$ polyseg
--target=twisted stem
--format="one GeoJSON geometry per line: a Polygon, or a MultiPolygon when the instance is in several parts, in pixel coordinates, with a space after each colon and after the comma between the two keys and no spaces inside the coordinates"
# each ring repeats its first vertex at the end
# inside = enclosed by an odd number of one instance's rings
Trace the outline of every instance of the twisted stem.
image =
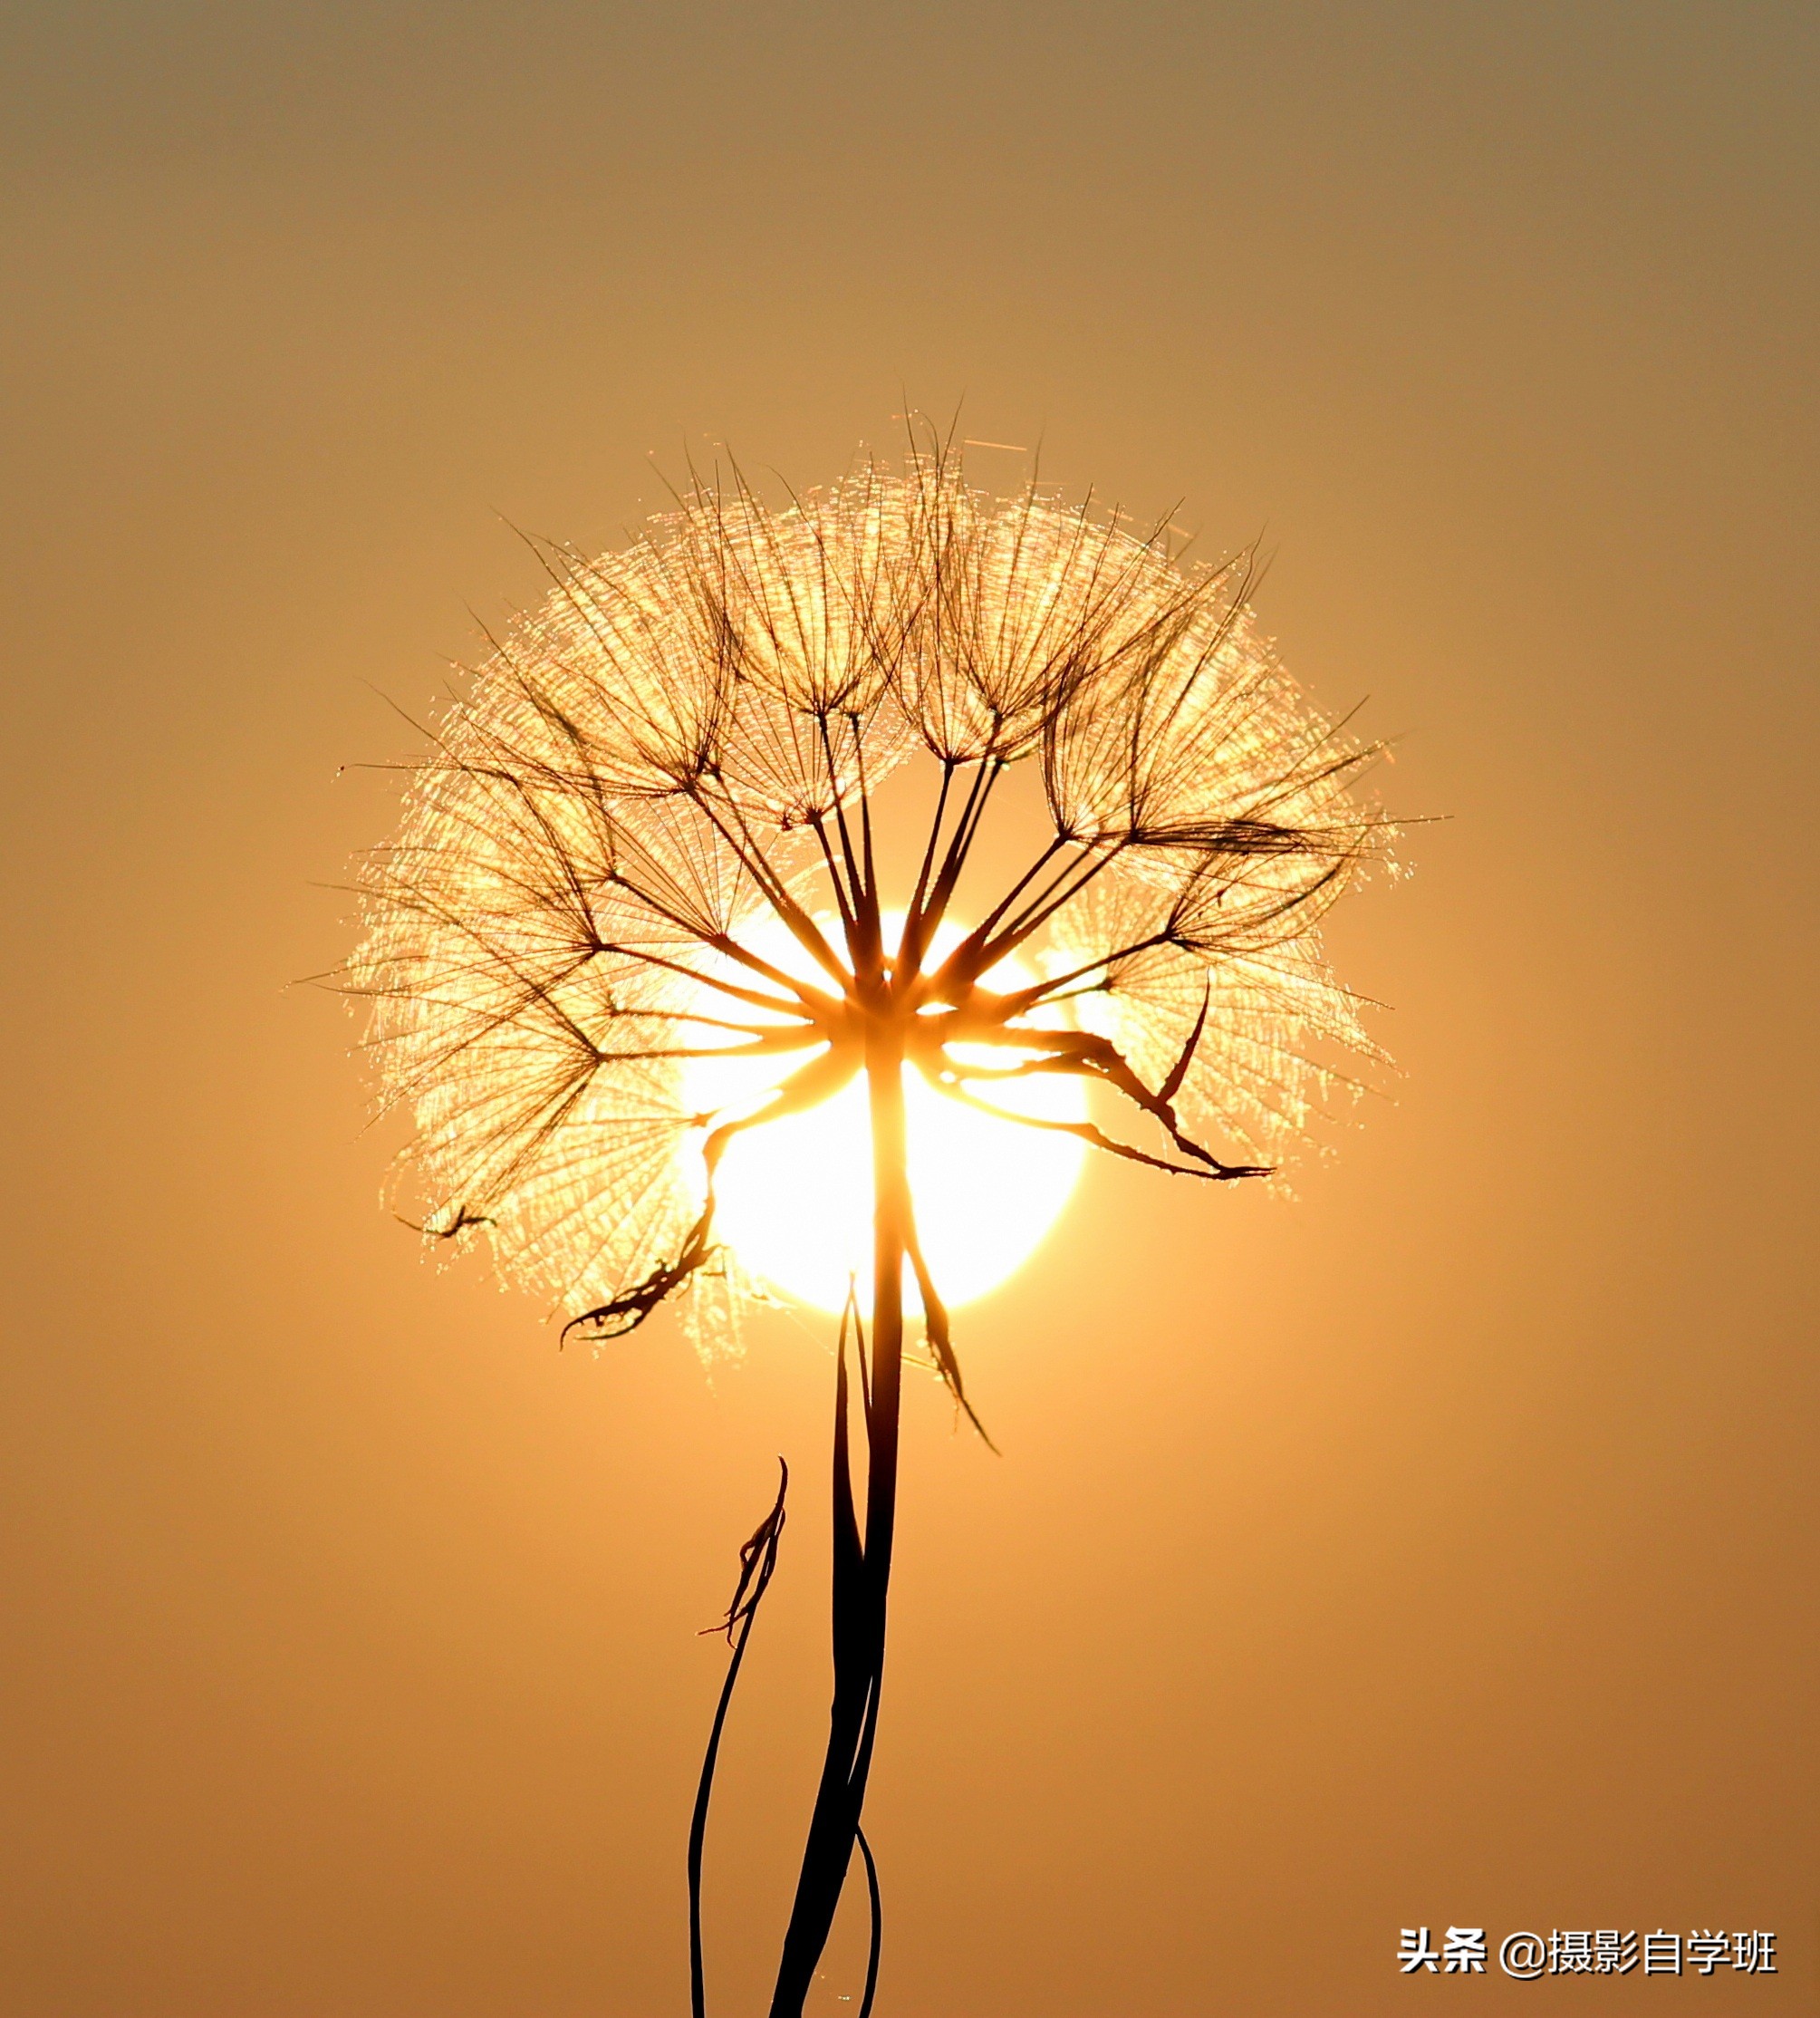
{"type": "Polygon", "coordinates": [[[774,1507],[740,1550],[740,1579],[724,1620],[708,1631],[726,1633],[731,1652],[698,1786],[688,1846],[692,2018],[707,2018],[701,1913],[702,1870],[707,1825],[718,1753],[727,1719],[758,1608],[775,1571],[779,1543],[785,1519],[788,1466],[780,1457],[780,1483],[774,1507]]]}

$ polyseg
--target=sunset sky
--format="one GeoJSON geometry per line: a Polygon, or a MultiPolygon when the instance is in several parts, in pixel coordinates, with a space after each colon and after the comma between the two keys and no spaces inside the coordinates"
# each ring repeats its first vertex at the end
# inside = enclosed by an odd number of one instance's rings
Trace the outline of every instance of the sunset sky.
{"type": "MultiPolygon", "coordinates": [[[[719,447],[805,486],[897,439],[907,406],[960,424],[978,481],[1013,488],[1035,450],[1055,482],[1189,527],[1208,555],[1262,541],[1261,616],[1312,696],[1396,747],[1376,788],[1416,825],[1331,932],[1398,1071],[1279,1194],[1092,1167],[1035,1259],[957,1319],[970,1388],[1004,1454],[961,1433],[934,1381],[911,1382],[885,1722],[867,1823],[888,1892],[883,2018],[1373,2018],[1412,2002],[1797,2013],[1816,1996],[1815,1144],[1816,25],[1778,5],[15,5],[0,16],[0,391],[10,769],[6,1340],[0,1417],[0,2008],[31,2018],[658,2018],[688,2008],[683,1837],[725,1651],[706,1638],[784,1453],[805,1480],[727,1733],[707,1881],[716,2018],[764,2009],[825,1725],[827,1318],[762,1318],[741,1361],[705,1371],[669,1316],[596,1356],[473,1263],[437,1270],[379,1201],[399,1125],[370,1129],[346,1006],[306,985],[350,951],[349,863],[390,830],[416,716],[542,578],[516,529],[610,548],[719,447]],[[1407,1979],[1395,1962],[1402,1926],[1775,1930],[1780,1974],[1715,1983],[1407,1979]]],[[[815,2014],[855,2011],[864,1928],[840,1923],[815,2014]]]]}

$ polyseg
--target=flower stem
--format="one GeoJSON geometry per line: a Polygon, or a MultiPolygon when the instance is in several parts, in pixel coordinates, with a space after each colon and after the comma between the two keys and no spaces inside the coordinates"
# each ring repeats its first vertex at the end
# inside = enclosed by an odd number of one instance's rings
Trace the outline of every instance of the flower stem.
{"type": "Polygon", "coordinates": [[[903,1269],[910,1225],[900,1031],[881,1019],[868,1041],[867,1067],[872,1134],[875,1211],[871,1379],[863,1405],[868,1453],[863,1539],[856,1517],[848,1430],[849,1399],[843,1353],[837,1375],[833,1478],[834,1530],[833,1605],[833,1689],[828,1742],[769,2018],[798,2018],[828,1938],[855,1847],[873,1750],[884,1657],[888,1589],[894,1535],[903,1335],[903,1269]]]}

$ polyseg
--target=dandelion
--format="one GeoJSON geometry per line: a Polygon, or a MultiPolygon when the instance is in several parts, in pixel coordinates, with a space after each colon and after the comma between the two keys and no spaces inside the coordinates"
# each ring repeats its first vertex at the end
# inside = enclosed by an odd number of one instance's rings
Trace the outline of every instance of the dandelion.
{"type": "MultiPolygon", "coordinates": [[[[863,1090],[871,1178],[870,1266],[842,1318],[836,1371],[834,1685],[829,1742],[771,2012],[797,2018],[858,1845],[877,1910],[876,1875],[860,1823],[879,1715],[906,1334],[920,1312],[921,1345],[958,1405],[972,1416],[948,1307],[921,1233],[932,1202],[912,1184],[908,1101],[921,1098],[1052,1144],[1217,1184],[1267,1175],[1372,1048],[1321,951],[1320,920],[1383,835],[1352,788],[1372,750],[1309,707],[1255,625],[1247,560],[1187,568],[1161,529],[1148,535],[1032,485],[1006,502],[971,488],[955,456],[914,449],[900,471],[862,459],[841,483],[770,509],[739,476],[691,488],[626,551],[600,558],[544,546],[551,594],[500,638],[413,775],[398,837],[366,864],[366,934],[351,968],[386,1096],[416,1119],[406,1170],[427,1234],[486,1239],[505,1277],[554,1294],[573,1337],[619,1338],[673,1300],[706,1335],[764,1288],[720,1231],[722,1177],[736,1144],[763,1166],[763,1131],[863,1090]],[[1023,869],[978,901],[966,877],[979,837],[1016,769],[1039,779],[1045,819],[1023,869]],[[931,803],[900,890],[882,873],[893,773],[920,768],[931,803]],[[862,1493],[850,1461],[853,1417],[867,1446],[862,1493]]],[[[734,1610],[742,1647],[782,1522],[782,1498],[752,1541],[734,1610]]]]}

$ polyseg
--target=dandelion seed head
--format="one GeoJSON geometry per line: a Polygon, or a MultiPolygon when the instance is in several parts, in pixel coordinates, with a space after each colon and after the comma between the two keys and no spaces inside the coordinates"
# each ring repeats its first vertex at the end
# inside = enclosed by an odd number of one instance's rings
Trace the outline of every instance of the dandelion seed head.
{"type": "Polygon", "coordinates": [[[1307,703],[1254,622],[1245,562],[1185,570],[1167,543],[1035,488],[997,501],[968,487],[958,461],[931,450],[892,470],[862,459],[840,483],[773,508],[739,479],[697,485],[621,552],[597,557],[545,546],[549,594],[499,636],[412,773],[397,835],[363,865],[365,931],[348,982],[371,1005],[367,1040],[384,1102],[409,1110],[416,1128],[399,1181],[430,1234],[474,1229],[508,1279],[545,1291],[567,1310],[631,1324],[674,1294],[697,1334],[726,1340],[761,1285],[713,1235],[711,1168],[727,1117],[689,1112],[688,1064],[706,1049],[743,1046],[775,1064],[778,1115],[823,1097],[862,1067],[862,1024],[900,1016],[908,1063],[947,1097],[991,1106],[995,1074],[1072,1074],[1123,1100],[1149,1143],[1083,1123],[1097,1147],[1204,1177],[1277,1163],[1375,1050],[1321,951],[1320,919],[1387,833],[1354,787],[1370,752],[1307,703]],[[998,776],[1019,763],[1040,772],[1050,832],[1025,881],[975,905],[983,925],[938,959],[929,951],[998,776]],[[935,768],[943,787],[918,890],[882,893],[870,851],[881,784],[912,761],[935,768]],[[985,977],[1020,949],[1043,978],[1010,995],[985,977]],[[793,972],[754,951],[783,922],[802,955],[793,972]],[[908,903],[910,923],[887,945],[881,919],[908,903]]]}

